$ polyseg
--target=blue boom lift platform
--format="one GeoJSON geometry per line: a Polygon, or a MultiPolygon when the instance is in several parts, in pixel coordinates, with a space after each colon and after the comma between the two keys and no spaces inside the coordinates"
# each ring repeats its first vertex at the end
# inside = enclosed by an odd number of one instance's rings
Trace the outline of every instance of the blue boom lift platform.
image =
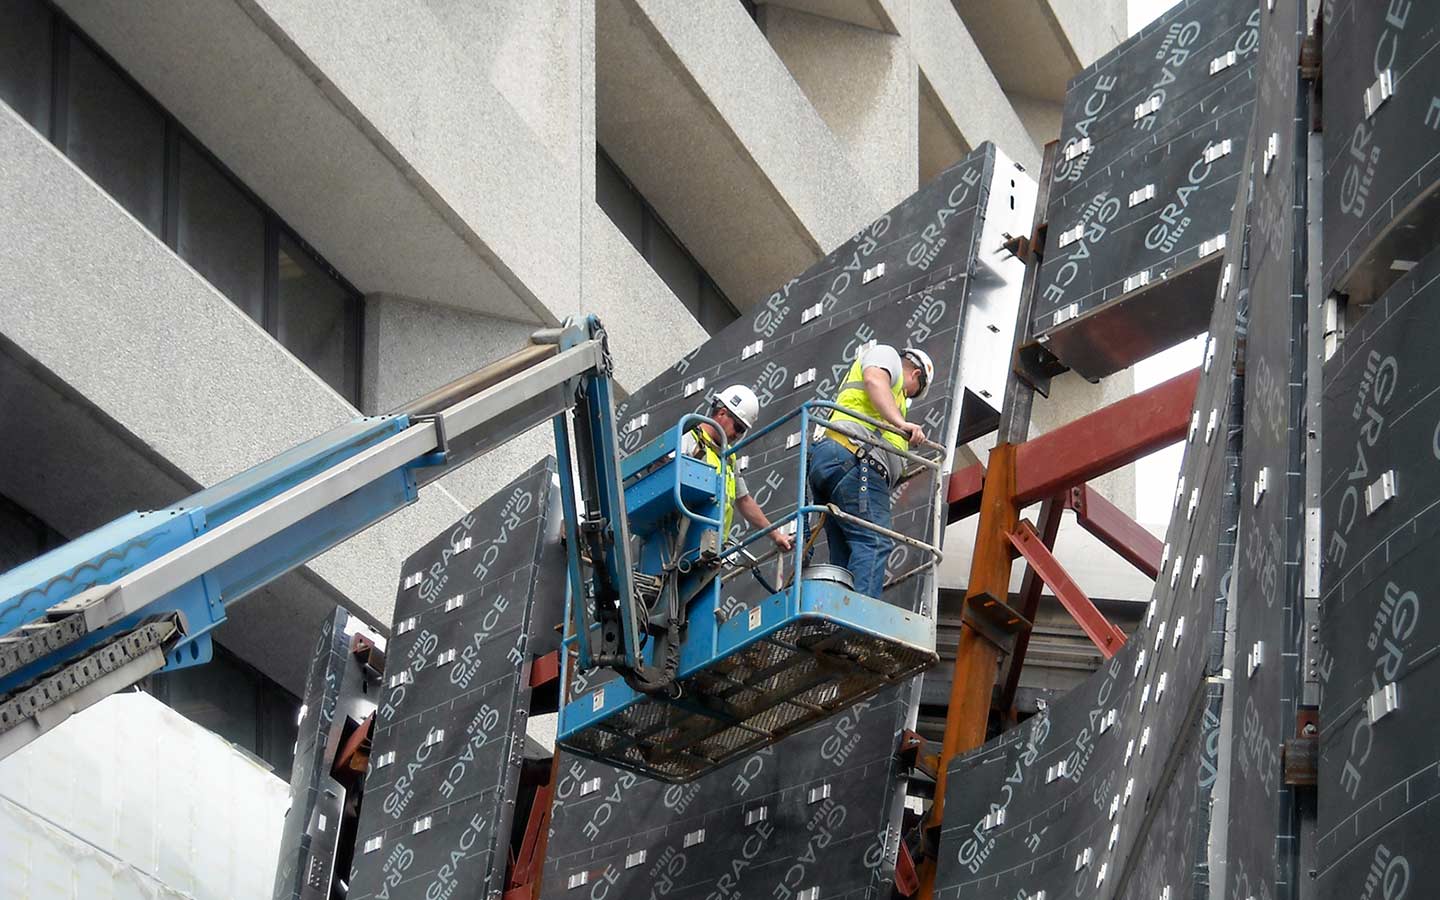
{"type": "MultiPolygon", "coordinates": [[[[764,531],[726,548],[720,536],[723,466],[743,447],[786,423],[824,427],[823,403],[813,401],[723,451],[722,472],[676,451],[682,433],[704,418],[690,415],[653,443],[620,460],[607,336],[597,319],[589,317],[534,334],[530,346],[386,415],[356,419],[166,509],[132,513],[0,576],[0,758],[6,757],[73,714],[156,671],[202,664],[212,656],[210,632],[225,619],[228,605],[418,499],[418,489],[546,419],[554,421],[565,518],[569,593],[566,624],[567,668],[585,670],[595,687],[561,707],[559,743],[569,750],[666,781],[686,781],[817,721],[936,662],[934,621],[851,591],[842,572],[809,578],[801,557],[810,515],[845,513],[808,505],[802,493],[797,510],[771,527],[794,523],[796,538],[791,581],[738,617],[719,616],[722,582],[764,531]]],[[[892,534],[939,559],[938,551],[907,536],[892,534]]],[[[938,469],[938,461],[909,453],[916,466],[938,469]]]]}

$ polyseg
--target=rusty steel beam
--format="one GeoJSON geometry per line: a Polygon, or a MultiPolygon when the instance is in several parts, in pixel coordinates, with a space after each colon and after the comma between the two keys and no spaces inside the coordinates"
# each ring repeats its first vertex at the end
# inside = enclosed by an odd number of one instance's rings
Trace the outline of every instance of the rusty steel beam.
{"type": "Polygon", "coordinates": [[[1009,535],[1009,540],[1039,575],[1107,660],[1113,657],[1126,643],[1125,634],[1107,620],[1058,562],[1028,521],[1021,521],[1009,535]]]}
{"type": "Polygon", "coordinates": [[[950,524],[978,513],[985,476],[985,470],[982,464],[977,463],[951,474],[948,479],[946,500],[947,514],[946,524],[950,524]]]}
{"type": "Polygon", "coordinates": [[[1075,512],[1079,524],[1118,555],[1153,580],[1158,577],[1163,551],[1163,542],[1088,485],[1081,485],[1071,489],[1067,496],[1066,505],[1075,512]]]}
{"type": "Polygon", "coordinates": [[[558,651],[553,651],[543,656],[537,657],[533,660],[530,678],[530,684],[533,689],[545,686],[559,678],[560,671],[558,651]]]}
{"type": "MultiPolygon", "coordinates": [[[[964,607],[964,612],[951,687],[945,733],[936,764],[937,774],[934,800],[929,817],[930,827],[938,827],[943,820],[949,762],[958,754],[981,745],[985,740],[992,695],[1002,650],[969,621],[977,615],[991,621],[995,613],[978,611],[998,605],[1006,610],[1012,555],[1006,536],[1016,525],[1019,514],[1011,499],[1013,492],[1015,446],[1001,443],[991,451],[981,502],[980,520],[964,607]]],[[[921,877],[923,898],[933,886],[934,859],[927,859],[921,877]]]]}
{"type": "MultiPolygon", "coordinates": [[[[1196,369],[1101,409],[1033,439],[1017,444],[1016,476],[1017,502],[1022,507],[1114,470],[1186,437],[1200,371],[1196,369]]],[[[975,464],[950,474],[947,485],[947,525],[978,512],[985,476],[984,466],[975,464]]]]}
{"type": "MultiPolygon", "coordinates": [[[[1014,703],[1031,633],[1031,629],[1025,629],[1016,635],[1013,647],[1005,666],[997,705],[1002,714],[1008,714],[1014,703]]],[[[1033,623],[1038,613],[1044,582],[1034,567],[1028,565],[1018,595],[1016,607],[1028,621],[1033,623]]],[[[1045,547],[1053,549],[1063,517],[1065,505],[1055,498],[1044,502],[1038,518],[1040,538],[1045,547]]]]}
{"type": "Polygon", "coordinates": [[[1185,439],[1201,371],[1196,368],[1016,446],[1014,501],[1021,507],[1058,494],[1065,489],[1109,473],[1166,446],[1185,439]]]}

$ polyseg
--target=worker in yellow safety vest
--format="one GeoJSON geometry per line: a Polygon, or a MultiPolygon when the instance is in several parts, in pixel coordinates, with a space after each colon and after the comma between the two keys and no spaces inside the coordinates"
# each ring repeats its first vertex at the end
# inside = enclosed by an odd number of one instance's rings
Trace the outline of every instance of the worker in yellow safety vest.
{"type": "MultiPolygon", "coordinates": [[[[926,352],[911,347],[897,352],[891,345],[874,345],[858,355],[838,389],[834,402],[845,411],[831,411],[832,428],[810,448],[808,481],[814,503],[830,505],[886,529],[891,526],[891,492],[903,472],[905,459],[887,448],[903,451],[926,440],[922,426],[907,420],[910,400],[924,397],[934,376],[934,364],[926,352]],[[899,434],[870,425],[849,412],[891,425],[899,434]],[[886,450],[853,438],[867,437],[887,445],[886,450]]],[[[850,570],[856,592],[878,599],[883,591],[886,561],[894,542],[890,538],[832,515],[824,519],[830,562],[850,570]]]]}
{"type": "MultiPolygon", "coordinates": [[[[710,416],[723,431],[725,441],[733,445],[752,427],[759,417],[760,406],[758,398],[751,389],[743,385],[733,385],[714,395],[710,416]]],[[[738,511],[751,526],[760,529],[770,527],[770,521],[750,492],[742,476],[737,474],[732,459],[725,467],[725,495],[722,506],[722,540],[729,536],[734,511],[738,511]]],[[[701,423],[683,435],[680,449],[683,454],[705,461],[718,471],[721,467],[721,438],[710,423],[701,423]]],[[[776,529],[767,535],[779,550],[787,551],[793,548],[793,537],[776,529]]]]}

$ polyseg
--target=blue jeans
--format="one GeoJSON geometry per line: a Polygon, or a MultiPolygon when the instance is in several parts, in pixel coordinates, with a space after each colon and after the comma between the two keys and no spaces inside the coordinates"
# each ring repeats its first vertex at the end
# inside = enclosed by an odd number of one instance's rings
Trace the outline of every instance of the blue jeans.
{"type": "MultiPolygon", "coordinates": [[[[885,528],[891,527],[891,497],[888,482],[869,460],[861,461],[849,450],[834,440],[826,438],[810,446],[808,482],[813,500],[818,504],[833,504],[842,510],[885,528]]],[[[886,561],[893,545],[892,539],[829,515],[825,521],[830,563],[848,569],[852,574],[856,592],[878,599],[883,591],[886,561]]]]}

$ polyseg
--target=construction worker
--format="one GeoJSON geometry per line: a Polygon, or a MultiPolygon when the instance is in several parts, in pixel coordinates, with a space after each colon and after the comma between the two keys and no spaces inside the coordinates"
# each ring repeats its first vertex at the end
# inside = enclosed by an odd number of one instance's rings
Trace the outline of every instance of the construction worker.
{"type": "MultiPolygon", "coordinates": [[[[758,421],[760,406],[758,398],[750,388],[743,385],[731,385],[715,395],[709,416],[723,429],[725,441],[733,445],[758,421]]],[[[738,511],[753,528],[762,529],[770,526],[770,521],[747,487],[743,478],[736,473],[732,460],[725,468],[725,493],[722,516],[722,539],[729,534],[734,511],[738,511]]],[[[701,423],[682,436],[681,453],[707,462],[718,471],[721,467],[720,438],[710,423],[701,423]]],[[[793,549],[793,537],[776,529],[767,536],[781,552],[793,549]]]]}
{"type": "MultiPolygon", "coordinates": [[[[844,411],[832,411],[830,421],[836,430],[829,430],[811,447],[808,480],[814,503],[830,505],[886,529],[891,527],[891,492],[904,471],[904,457],[851,438],[857,435],[876,439],[900,452],[926,440],[922,426],[906,419],[910,400],[924,397],[934,377],[934,367],[929,355],[918,349],[908,348],[898,352],[889,345],[875,345],[859,354],[838,389],[834,402],[843,409],[891,425],[900,435],[870,425],[844,411]]],[[[856,592],[878,599],[883,591],[886,561],[893,543],[890,538],[829,514],[824,521],[831,563],[850,570],[856,592]]]]}

